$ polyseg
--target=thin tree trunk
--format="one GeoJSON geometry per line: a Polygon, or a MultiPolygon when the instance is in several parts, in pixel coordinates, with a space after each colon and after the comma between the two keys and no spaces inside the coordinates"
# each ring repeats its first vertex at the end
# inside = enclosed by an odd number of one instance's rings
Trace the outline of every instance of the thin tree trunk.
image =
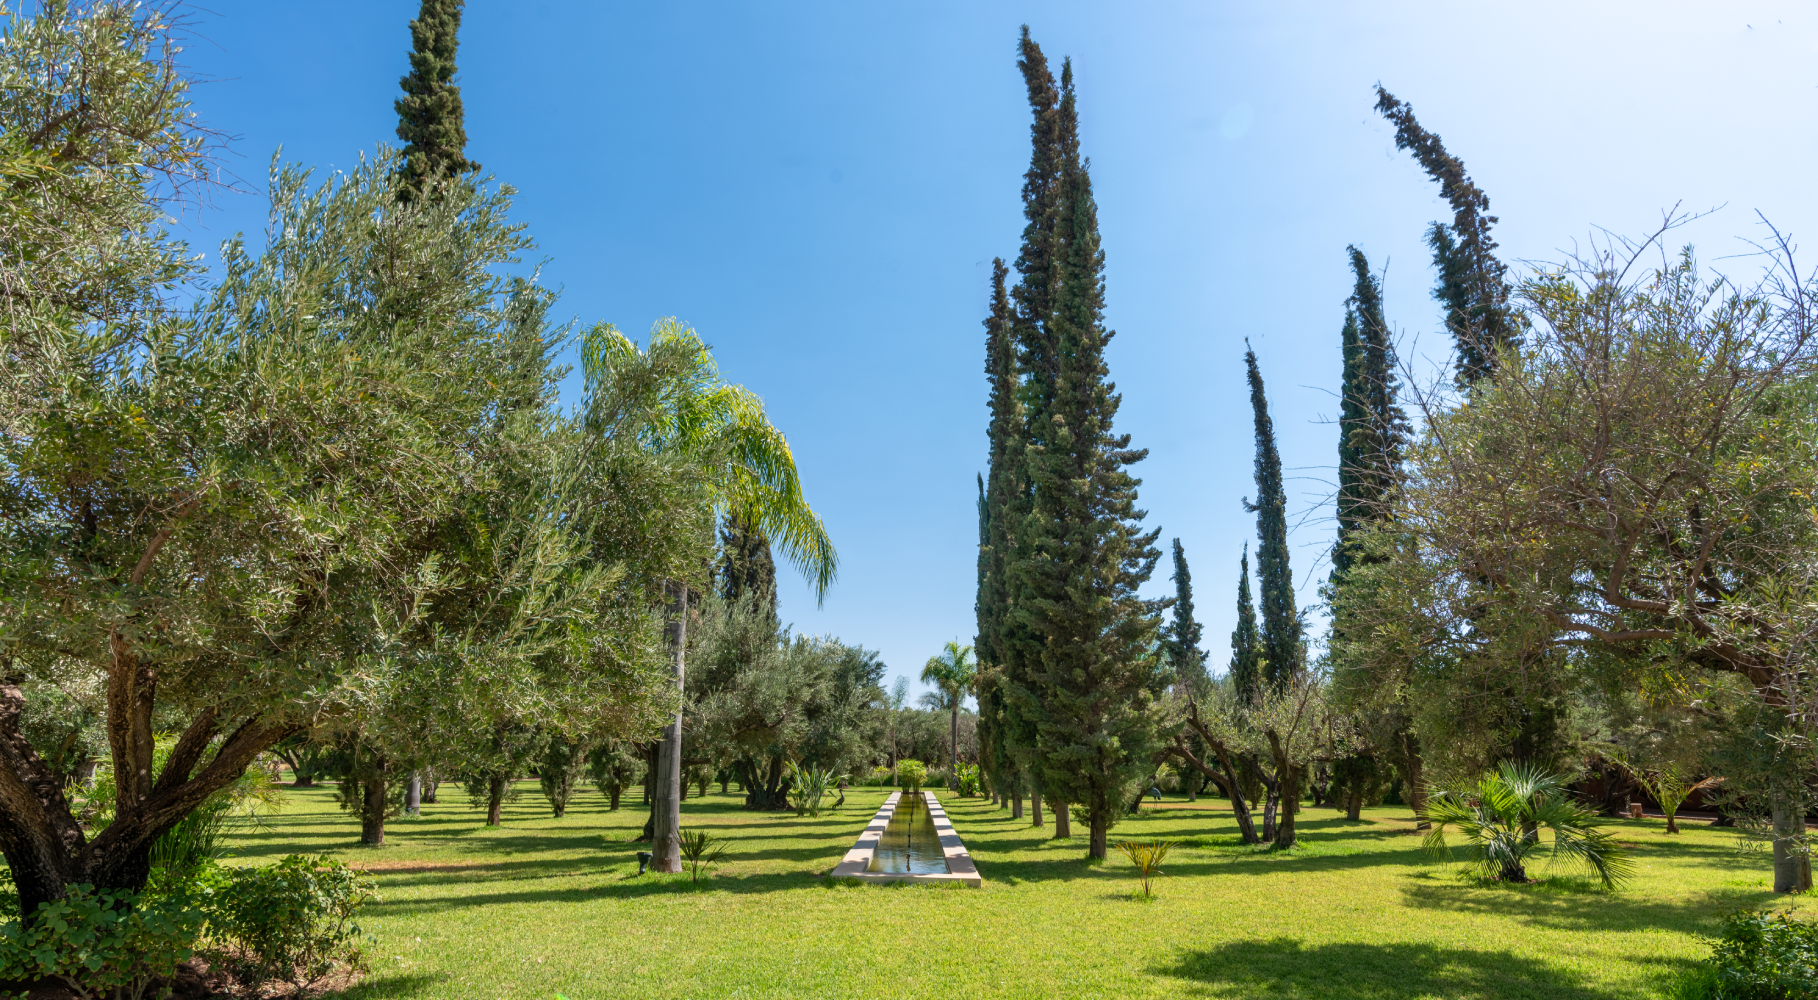
{"type": "Polygon", "coordinates": [[[1299,768],[1289,765],[1280,781],[1281,788],[1280,805],[1281,814],[1277,825],[1274,847],[1278,849],[1287,849],[1296,845],[1296,830],[1295,819],[1299,805],[1301,774],[1299,768]]]}
{"type": "Polygon", "coordinates": [[[409,777],[406,792],[404,809],[407,815],[418,815],[421,811],[423,785],[419,771],[412,771],[409,777]]]}
{"type": "Polygon", "coordinates": [[[1023,818],[1024,812],[1022,791],[1020,785],[1012,790],[1012,820],[1019,820],[1023,818]]]}
{"type": "Polygon", "coordinates": [[[1103,860],[1107,857],[1109,818],[1103,809],[1094,809],[1090,815],[1088,857],[1097,860],[1103,860]]]}
{"type": "Polygon", "coordinates": [[[609,792],[609,811],[616,811],[619,809],[622,789],[614,786],[609,792]]]}
{"type": "Polygon", "coordinates": [[[1064,802],[1050,801],[1050,811],[1054,816],[1054,824],[1055,828],[1054,839],[1067,839],[1071,838],[1069,804],[1064,802]]]}
{"type": "Polygon", "coordinates": [[[1039,787],[1032,787],[1030,796],[1032,817],[1031,826],[1036,827],[1044,826],[1041,795],[1039,787]]]}
{"type": "Polygon", "coordinates": [[[502,803],[509,786],[509,776],[504,772],[493,772],[488,779],[488,806],[486,826],[499,826],[502,822],[502,803]]]}
{"type": "Polygon", "coordinates": [[[1774,892],[1779,893],[1810,891],[1812,885],[1809,856],[1796,846],[1796,839],[1804,835],[1803,811],[1784,797],[1776,797],[1770,805],[1773,836],[1774,892]]]}
{"type": "Polygon", "coordinates": [[[385,817],[388,783],[384,775],[384,757],[379,757],[375,762],[375,774],[361,782],[363,792],[361,845],[374,847],[383,846],[385,841],[385,817]]]}
{"type": "Polygon", "coordinates": [[[1405,730],[1400,734],[1403,745],[1403,755],[1406,762],[1405,789],[1407,802],[1413,810],[1417,819],[1416,830],[1429,830],[1432,824],[1424,819],[1427,797],[1423,775],[1423,764],[1417,738],[1405,730]]]}
{"type": "MultiPolygon", "coordinates": [[[[682,710],[679,704],[674,718],[665,728],[659,753],[659,766],[654,791],[655,805],[651,871],[674,873],[682,871],[680,852],[680,805],[682,797],[682,710]]],[[[686,585],[678,581],[667,581],[666,586],[670,602],[665,632],[671,656],[673,683],[679,699],[685,690],[685,630],[688,592],[686,585]]]]}
{"type": "Polygon", "coordinates": [[[951,718],[951,745],[949,775],[949,788],[955,791],[959,789],[957,746],[957,731],[958,697],[956,696],[953,704],[951,718]]]}

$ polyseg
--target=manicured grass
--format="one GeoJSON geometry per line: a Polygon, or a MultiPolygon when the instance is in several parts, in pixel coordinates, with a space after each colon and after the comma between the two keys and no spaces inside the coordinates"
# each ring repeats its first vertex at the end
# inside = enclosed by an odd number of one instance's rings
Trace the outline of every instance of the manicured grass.
{"type": "Polygon", "coordinates": [[[288,804],[266,830],[239,837],[233,863],[258,863],[290,852],[328,852],[374,869],[383,895],[364,921],[377,938],[371,974],[349,997],[553,998],[850,997],[1245,997],[1392,1000],[1475,997],[1593,1000],[1658,996],[1709,948],[1703,939],[1723,909],[1771,900],[1767,859],[1738,853],[1734,833],[1691,824],[1671,838],[1660,820],[1619,821],[1622,840],[1634,846],[1640,876],[1616,895],[1565,873],[1535,869],[1546,881],[1523,887],[1481,885],[1423,859],[1404,808],[1382,808],[1351,824],[1324,808],[1302,811],[1303,847],[1283,855],[1243,848],[1221,800],[1169,801],[1117,826],[1112,837],[1179,839],[1153,902],[1140,901],[1132,868],[1119,856],[1099,868],[1083,863],[1084,837],[1058,843],[979,799],[941,798],[986,881],[983,887],[836,885],[826,878],[887,792],[855,788],[843,809],[815,820],[743,811],[739,793],[688,799],[683,822],[731,839],[730,858],[697,887],[685,876],[636,876],[634,833],[645,817],[635,794],[615,813],[590,789],[557,821],[531,782],[499,828],[488,829],[453,787],[420,818],[392,821],[385,849],[359,849],[357,821],[335,809],[329,790],[287,790],[288,804]]]}

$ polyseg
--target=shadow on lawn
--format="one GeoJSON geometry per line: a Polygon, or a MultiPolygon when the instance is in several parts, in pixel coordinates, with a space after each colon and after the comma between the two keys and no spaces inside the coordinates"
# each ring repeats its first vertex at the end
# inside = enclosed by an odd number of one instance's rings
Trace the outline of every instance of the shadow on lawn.
{"type": "Polygon", "coordinates": [[[1523,886],[1434,881],[1402,888],[1404,904],[1415,908],[1506,917],[1553,929],[1584,931],[1627,931],[1663,928],[1694,933],[1714,931],[1715,918],[1724,912],[1750,905],[1758,906],[1776,897],[1768,890],[1719,890],[1680,900],[1639,899],[1627,893],[1610,893],[1595,889],[1580,891],[1570,883],[1547,883],[1523,886]]]}
{"type": "Polygon", "coordinates": [[[440,988],[445,982],[448,976],[437,974],[399,974],[370,977],[343,992],[332,994],[333,1000],[385,1000],[446,995],[446,991],[440,988]]]}
{"type": "Polygon", "coordinates": [[[745,895],[784,891],[798,891],[816,887],[821,881],[804,872],[770,873],[747,875],[704,875],[698,884],[686,876],[638,876],[620,866],[620,870],[597,872],[602,883],[589,886],[483,893],[370,904],[368,911],[387,916],[427,914],[474,907],[504,904],[554,902],[576,903],[607,899],[629,900],[648,896],[727,893],[745,895]]]}
{"type": "MultiPolygon", "coordinates": [[[[1506,952],[1456,949],[1413,943],[1380,945],[1341,943],[1308,946],[1294,938],[1238,942],[1213,949],[1185,952],[1177,964],[1151,970],[1156,974],[1188,980],[1217,995],[1265,996],[1275,1000],[1321,1000],[1339,996],[1355,1000],[1410,1000],[1435,996],[1537,1000],[1610,1000],[1634,995],[1598,989],[1573,973],[1506,952]]],[[[1662,970],[1662,982],[1690,967],[1689,961],[1662,970]]]]}

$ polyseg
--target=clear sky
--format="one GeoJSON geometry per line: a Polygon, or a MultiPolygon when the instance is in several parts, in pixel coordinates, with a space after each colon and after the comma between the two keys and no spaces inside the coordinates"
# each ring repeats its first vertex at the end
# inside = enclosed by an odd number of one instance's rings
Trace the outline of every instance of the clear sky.
{"type": "MultiPolygon", "coordinates": [[[[1293,556],[1303,604],[1316,601],[1332,531],[1330,499],[1347,243],[1385,269],[1389,315],[1411,357],[1444,355],[1421,231],[1450,213],[1371,108],[1377,81],[1411,104],[1488,193],[1510,261],[1551,261],[1598,231],[1645,235],[1671,207],[1717,211],[1676,234],[1716,267],[1741,272],[1758,211],[1797,236],[1818,224],[1813,184],[1818,95],[1818,6],[1754,2],[1302,3],[852,3],[724,4],[469,0],[459,58],[471,158],[520,191],[515,210],[539,243],[545,281],[563,290],[558,313],[641,336],[658,317],[677,316],[707,336],[727,376],[759,392],[789,439],[842,558],[840,579],[821,608],[793,573],[783,586],[784,619],[881,651],[893,674],[915,675],[946,639],[972,637],[976,546],[975,478],[984,461],[983,319],[991,258],[1016,256],[1029,118],[1014,56],[1018,26],[1027,22],[1052,61],[1073,57],[1108,266],[1109,364],[1124,398],[1118,424],[1152,453],[1137,470],[1150,523],[1186,546],[1213,665],[1227,659],[1239,552],[1255,528],[1239,501],[1251,492],[1252,432],[1241,357],[1246,336],[1261,358],[1297,518],[1293,556]]],[[[264,177],[271,155],[331,170],[394,138],[394,110],[417,0],[214,0],[195,15],[188,64],[209,82],[195,93],[203,118],[236,137],[228,164],[247,191],[220,193],[188,226],[199,250],[264,225],[264,177]]],[[[1165,558],[1149,590],[1169,591],[1165,558]]]]}

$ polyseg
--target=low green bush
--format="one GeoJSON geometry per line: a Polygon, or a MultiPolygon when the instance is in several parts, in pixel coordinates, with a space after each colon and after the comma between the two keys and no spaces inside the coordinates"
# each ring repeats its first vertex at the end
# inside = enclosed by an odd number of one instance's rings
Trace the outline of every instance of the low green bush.
{"type": "Polygon", "coordinates": [[[63,983],[76,997],[142,1000],[155,983],[172,975],[177,965],[191,957],[205,918],[195,899],[183,893],[148,898],[122,890],[94,890],[89,885],[72,886],[64,899],[39,905],[29,928],[16,921],[0,924],[0,979],[27,982],[49,979],[63,983]]]}
{"type": "Polygon", "coordinates": [[[895,773],[898,786],[909,792],[919,791],[928,778],[928,769],[921,761],[910,759],[898,760],[895,773]]]}
{"type": "Polygon", "coordinates": [[[10,871],[10,867],[0,864],[0,922],[19,919],[19,903],[17,887],[10,871]]]}
{"type": "Polygon", "coordinates": [[[958,786],[957,790],[959,795],[963,797],[969,797],[979,794],[980,788],[980,777],[978,764],[962,764],[957,768],[958,786]]]}
{"type": "Polygon", "coordinates": [[[1760,910],[1744,910],[1726,916],[1711,958],[1675,991],[1679,1000],[1805,1000],[1818,997],[1818,921],[1801,919],[1788,912],[1770,914],[1760,910]]]}
{"type": "Polygon", "coordinates": [[[255,988],[280,981],[300,993],[339,968],[362,968],[366,937],[355,920],[358,909],[375,896],[373,882],[362,872],[324,854],[315,859],[293,854],[270,866],[224,870],[227,879],[210,893],[209,916],[213,958],[225,965],[244,986],[255,988]]]}

